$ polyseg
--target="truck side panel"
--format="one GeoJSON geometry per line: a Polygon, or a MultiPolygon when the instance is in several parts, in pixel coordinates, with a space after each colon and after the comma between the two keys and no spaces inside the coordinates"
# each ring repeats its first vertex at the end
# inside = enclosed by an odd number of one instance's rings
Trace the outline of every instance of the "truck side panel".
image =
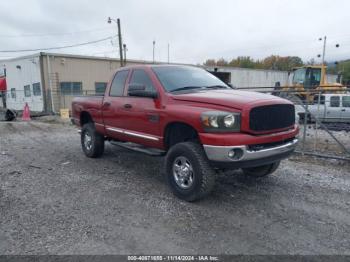
{"type": "Polygon", "coordinates": [[[88,122],[89,118],[95,123],[96,129],[99,133],[104,134],[105,132],[103,119],[101,109],[103,101],[103,97],[95,96],[91,96],[87,97],[75,97],[72,103],[72,114],[73,120],[77,125],[81,126],[85,123],[88,122]]]}

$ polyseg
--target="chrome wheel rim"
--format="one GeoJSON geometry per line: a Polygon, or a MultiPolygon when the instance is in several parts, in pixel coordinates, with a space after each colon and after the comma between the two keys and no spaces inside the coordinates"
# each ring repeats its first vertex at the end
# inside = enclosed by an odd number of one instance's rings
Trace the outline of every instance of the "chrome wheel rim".
{"type": "Polygon", "coordinates": [[[87,132],[85,132],[84,137],[84,145],[87,150],[90,151],[92,147],[92,139],[91,135],[87,132]]]}
{"type": "Polygon", "coordinates": [[[182,156],[180,156],[175,159],[173,163],[173,173],[174,179],[176,183],[179,187],[183,189],[187,189],[191,187],[193,183],[194,179],[194,174],[192,166],[190,162],[186,157],[182,156]]]}

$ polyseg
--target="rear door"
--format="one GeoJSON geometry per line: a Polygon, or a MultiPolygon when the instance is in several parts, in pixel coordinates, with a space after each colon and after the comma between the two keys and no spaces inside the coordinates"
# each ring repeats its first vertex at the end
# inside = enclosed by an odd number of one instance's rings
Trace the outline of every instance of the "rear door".
{"type": "Polygon", "coordinates": [[[102,112],[106,133],[110,137],[117,139],[122,139],[124,138],[122,130],[125,124],[123,121],[123,107],[125,103],[124,98],[124,90],[127,79],[129,74],[129,70],[121,70],[116,73],[110,85],[106,92],[103,102],[102,107],[102,112]]]}
{"type": "Polygon", "coordinates": [[[342,123],[343,122],[350,123],[350,95],[343,95],[342,98],[341,118],[342,123]]]}
{"type": "Polygon", "coordinates": [[[333,95],[335,96],[330,96],[329,99],[328,105],[326,112],[326,117],[325,121],[330,122],[336,122],[340,121],[341,117],[341,97],[338,95],[333,95]]]}

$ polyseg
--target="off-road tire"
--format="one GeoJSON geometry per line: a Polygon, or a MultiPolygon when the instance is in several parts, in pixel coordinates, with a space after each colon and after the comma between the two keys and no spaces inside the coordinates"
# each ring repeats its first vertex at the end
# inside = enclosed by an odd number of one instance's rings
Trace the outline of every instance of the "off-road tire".
{"type": "Polygon", "coordinates": [[[206,196],[211,192],[214,187],[215,183],[215,177],[216,173],[210,165],[205,153],[201,145],[197,143],[191,142],[183,142],[173,145],[169,150],[165,158],[164,168],[167,181],[173,193],[179,198],[186,201],[190,202],[198,200],[206,196]],[[179,186],[176,182],[173,169],[174,164],[176,159],[183,156],[188,160],[192,166],[193,172],[193,180],[192,184],[188,189],[184,189],[179,186]]]}
{"type": "Polygon", "coordinates": [[[83,125],[81,132],[81,141],[82,149],[86,156],[92,158],[97,158],[101,156],[103,154],[104,150],[105,141],[104,140],[104,136],[98,133],[97,132],[95,128],[94,123],[88,123],[83,125]],[[85,136],[88,133],[91,137],[91,148],[87,148],[84,142],[85,136]]]}
{"type": "Polygon", "coordinates": [[[278,161],[271,164],[260,166],[249,168],[244,168],[242,169],[245,175],[249,175],[248,176],[257,178],[266,176],[274,172],[279,167],[280,161],[278,161]]]}

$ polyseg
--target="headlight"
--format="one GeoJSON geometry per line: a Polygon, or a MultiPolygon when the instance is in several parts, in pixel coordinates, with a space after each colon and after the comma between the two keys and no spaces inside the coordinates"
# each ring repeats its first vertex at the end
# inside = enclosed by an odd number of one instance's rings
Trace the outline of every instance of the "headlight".
{"type": "Polygon", "coordinates": [[[208,132],[235,132],[240,131],[240,114],[238,113],[234,113],[218,111],[208,111],[201,114],[201,120],[204,130],[208,132]]]}
{"type": "Polygon", "coordinates": [[[230,128],[231,126],[232,128],[235,122],[235,119],[234,115],[230,114],[224,117],[224,123],[225,127],[230,128]]]}

